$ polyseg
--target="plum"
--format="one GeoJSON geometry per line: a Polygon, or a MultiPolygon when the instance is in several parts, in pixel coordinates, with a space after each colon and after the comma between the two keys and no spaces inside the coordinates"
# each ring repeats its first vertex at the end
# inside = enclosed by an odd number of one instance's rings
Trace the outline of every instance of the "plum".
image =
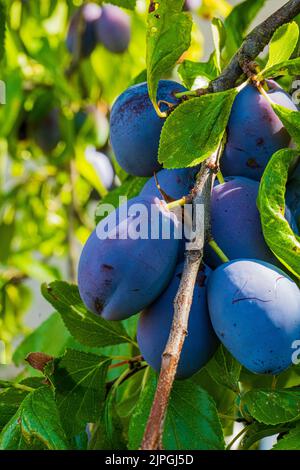
{"type": "MultiPolygon", "coordinates": [[[[229,176],[244,176],[256,180],[260,179],[269,160],[274,153],[282,148],[288,147],[291,142],[290,136],[268,102],[253,85],[247,85],[237,96],[233,105],[228,125],[228,138],[224,153],[221,160],[221,169],[224,175],[229,176]]],[[[292,110],[297,110],[296,106],[289,95],[278,85],[272,81],[268,81],[269,89],[268,94],[273,102],[292,110]]]]}
{"type": "Polygon", "coordinates": [[[84,58],[89,56],[95,48],[98,42],[96,30],[96,25],[102,13],[101,7],[94,3],[87,3],[75,12],[71,19],[67,36],[66,43],[68,49],[74,56],[78,54],[78,58],[84,58]]]}
{"type": "MultiPolygon", "coordinates": [[[[136,176],[152,176],[154,171],[158,171],[161,167],[157,159],[160,135],[165,120],[157,115],[149,98],[147,84],[148,83],[144,82],[128,88],[116,100],[112,108],[110,121],[111,131],[111,143],[117,160],[121,167],[127,172],[136,176]]],[[[157,99],[165,101],[175,105],[180,103],[173,94],[187,90],[181,84],[168,80],[161,80],[158,86],[157,99]]],[[[167,108],[167,105],[162,103],[161,108],[164,112],[167,108]]]]}
{"type": "Polygon", "coordinates": [[[224,264],[214,271],[209,278],[207,290],[209,311],[213,327],[220,340],[236,359],[245,367],[252,372],[262,374],[278,374],[290,366],[292,362],[293,342],[300,339],[300,292],[298,287],[284,272],[268,263],[249,259],[242,259],[224,264]]]}
{"type": "Polygon", "coordinates": [[[128,48],[131,36],[130,23],[130,17],[118,7],[114,5],[104,5],[100,16],[96,24],[96,32],[98,41],[104,45],[106,49],[114,53],[124,53],[128,48]]]}
{"type": "Polygon", "coordinates": [[[32,131],[34,139],[38,145],[43,151],[46,154],[52,152],[56,147],[61,139],[60,120],[60,113],[59,109],[55,107],[51,109],[45,114],[41,115],[40,119],[35,121],[32,125],[32,131]]]}
{"type": "Polygon", "coordinates": [[[98,224],[97,228],[91,235],[84,247],[80,258],[78,274],[79,291],[82,299],[88,309],[108,320],[122,320],[144,309],[158,297],[168,284],[173,274],[177,261],[179,241],[176,236],[177,226],[178,221],[173,213],[166,209],[165,204],[157,198],[149,197],[136,197],[112,212],[98,224]],[[135,235],[138,230],[140,236],[135,235]]]}
{"type": "MultiPolygon", "coordinates": [[[[262,231],[259,212],[256,205],[256,200],[258,195],[259,185],[257,181],[242,177],[228,178],[224,184],[216,185],[213,189],[211,201],[211,220],[212,236],[230,260],[241,258],[254,258],[277,264],[278,262],[266,244],[262,231]]],[[[209,266],[215,267],[221,264],[220,260],[210,247],[206,245],[205,252],[205,260],[209,266]]],[[[295,223],[288,208],[286,208],[286,218],[294,229],[295,223]]]]}
{"type": "MultiPolygon", "coordinates": [[[[206,290],[207,278],[210,274],[210,269],[203,265],[199,271],[189,318],[188,329],[188,334],[185,340],[176,375],[177,378],[186,378],[191,376],[205,365],[215,352],[219,343],[217,338],[213,330],[209,316],[207,305],[206,290]]],[[[137,339],[141,353],[149,365],[159,372],[161,365],[162,355],[168,339],[171,327],[174,311],[173,303],[180,283],[180,279],[183,271],[183,263],[177,265],[173,278],[168,287],[153,304],[143,311],[138,322],[137,339]]]]}
{"type": "MultiPolygon", "coordinates": [[[[190,168],[185,168],[183,169],[178,169],[172,170],[164,169],[160,171],[156,174],[156,178],[161,188],[164,192],[168,196],[172,199],[176,200],[188,195],[192,188],[193,188],[195,175],[198,169],[190,168]]],[[[161,198],[161,194],[157,187],[156,181],[154,177],[153,177],[148,180],[140,193],[143,196],[148,195],[155,196],[161,198]]]]}

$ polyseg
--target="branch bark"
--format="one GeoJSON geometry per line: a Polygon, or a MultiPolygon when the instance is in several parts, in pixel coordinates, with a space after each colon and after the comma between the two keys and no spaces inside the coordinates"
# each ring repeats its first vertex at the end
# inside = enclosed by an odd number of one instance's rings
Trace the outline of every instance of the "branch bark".
{"type": "MultiPolygon", "coordinates": [[[[186,251],[184,269],[179,288],[174,303],[174,317],[167,345],[163,354],[160,374],[154,399],[141,446],[141,450],[156,450],[162,448],[162,438],[168,403],[182,349],[187,332],[188,322],[198,270],[202,261],[205,240],[210,236],[210,208],[211,190],[215,176],[216,169],[220,155],[219,151],[204,162],[198,175],[196,183],[191,193],[193,204],[204,204],[204,228],[205,236],[198,250],[186,251]]],[[[222,74],[210,84],[210,92],[217,92],[224,91],[234,86],[243,73],[243,64],[254,60],[269,42],[277,28],[290,21],[300,13],[300,0],[291,0],[253,30],[246,38],[241,47],[222,74]]]]}

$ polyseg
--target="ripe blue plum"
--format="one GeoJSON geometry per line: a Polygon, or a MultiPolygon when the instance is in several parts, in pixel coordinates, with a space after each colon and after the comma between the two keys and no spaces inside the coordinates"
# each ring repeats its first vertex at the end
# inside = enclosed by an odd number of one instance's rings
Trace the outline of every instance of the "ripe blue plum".
{"type": "MultiPolygon", "coordinates": [[[[242,177],[231,177],[223,184],[216,185],[213,189],[211,203],[211,218],[212,236],[230,260],[241,258],[254,258],[275,264],[279,263],[266,244],[262,231],[259,212],[256,205],[256,200],[258,195],[259,185],[257,181],[242,177]]],[[[215,267],[221,264],[220,260],[210,247],[206,245],[205,254],[205,260],[209,266],[215,267]]],[[[294,227],[295,223],[288,208],[286,208],[286,217],[290,224],[294,227]]]]}
{"type": "MultiPolygon", "coordinates": [[[[172,199],[176,200],[188,195],[192,188],[193,188],[195,176],[197,169],[193,168],[186,168],[182,169],[178,169],[172,170],[164,169],[160,171],[156,174],[156,178],[161,188],[164,192],[168,196],[172,199]]],[[[161,198],[161,194],[157,187],[156,181],[154,177],[153,177],[148,180],[140,193],[143,196],[147,195],[153,196],[161,198]]]]}
{"type": "Polygon", "coordinates": [[[35,121],[32,125],[32,130],[33,136],[35,140],[38,145],[46,154],[52,152],[58,144],[61,139],[60,120],[60,113],[59,109],[55,107],[51,109],[45,114],[40,117],[38,121],[35,121]]]}
{"type": "Polygon", "coordinates": [[[177,220],[173,213],[166,209],[165,204],[157,198],[147,197],[136,197],[110,214],[98,224],[97,228],[91,235],[84,247],[80,258],[78,274],[79,291],[82,299],[88,309],[108,320],[122,320],[142,310],[154,301],[167,286],[172,276],[176,266],[179,242],[176,236],[177,220]],[[170,236],[164,236],[170,229],[170,236]],[[155,229],[159,231],[155,237],[154,233],[155,229]]]}
{"type": "MultiPolygon", "coordinates": [[[[207,278],[210,274],[210,269],[206,266],[202,266],[198,274],[188,325],[188,334],[185,340],[176,375],[177,378],[185,378],[189,377],[195,373],[207,363],[214,353],[219,343],[213,330],[209,316],[207,305],[206,290],[207,278]]],[[[177,292],[183,270],[183,263],[176,266],[177,267],[171,282],[167,288],[158,299],[141,314],[138,325],[137,338],[141,353],[150,366],[159,372],[161,365],[162,355],[168,339],[172,323],[174,311],[173,302],[177,292]]]]}
{"type": "MultiPolygon", "coordinates": [[[[277,151],[282,148],[288,147],[291,142],[290,136],[268,102],[253,85],[247,85],[238,95],[235,100],[232,109],[228,125],[228,140],[221,161],[221,169],[224,175],[229,176],[244,176],[259,181],[271,156],[277,151]]],[[[292,110],[297,110],[296,106],[289,95],[273,81],[268,81],[269,89],[268,94],[273,102],[292,110]]]]}
{"type": "Polygon", "coordinates": [[[131,36],[130,17],[125,12],[115,5],[104,5],[96,26],[96,32],[99,43],[100,42],[110,51],[114,53],[124,53],[128,48],[131,36]]]}
{"type": "Polygon", "coordinates": [[[101,7],[94,3],[86,3],[82,8],[77,10],[72,17],[70,23],[66,41],[67,48],[74,56],[78,55],[78,58],[84,58],[89,56],[95,48],[98,42],[96,30],[96,25],[102,13],[101,7]]]}
{"type": "Polygon", "coordinates": [[[217,335],[223,344],[242,365],[254,373],[265,374],[278,374],[290,366],[292,362],[293,342],[300,339],[300,291],[296,284],[281,270],[267,263],[254,260],[244,259],[224,264],[212,273],[208,281],[208,304],[212,324],[217,335]]]}
{"type": "MultiPolygon", "coordinates": [[[[129,88],[122,93],[115,102],[112,108],[110,121],[111,131],[111,142],[117,160],[121,167],[127,172],[133,175],[140,176],[152,176],[154,171],[158,171],[161,167],[157,159],[160,135],[165,120],[157,115],[149,98],[147,84],[148,83],[144,82],[129,88]]],[[[177,100],[173,94],[187,90],[182,85],[170,80],[160,80],[158,88],[157,99],[161,100],[174,104],[178,104],[180,100],[177,100]]],[[[161,108],[164,112],[167,108],[167,105],[162,103],[161,108]]]]}

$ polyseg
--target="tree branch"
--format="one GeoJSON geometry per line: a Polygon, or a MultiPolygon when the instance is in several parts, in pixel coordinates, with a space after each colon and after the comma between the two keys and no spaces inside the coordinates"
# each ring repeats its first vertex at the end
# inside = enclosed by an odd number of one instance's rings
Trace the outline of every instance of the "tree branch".
{"type": "MultiPolygon", "coordinates": [[[[184,269],[179,288],[174,303],[174,317],[167,345],[163,354],[160,374],[154,399],[141,446],[141,450],[152,450],[161,449],[164,424],[170,395],[185,338],[187,333],[188,322],[198,270],[202,261],[205,240],[210,236],[210,208],[211,190],[219,160],[222,152],[218,151],[204,162],[198,175],[196,183],[191,193],[193,204],[204,204],[204,239],[200,241],[199,249],[191,251],[186,251],[184,269]]],[[[241,47],[228,66],[218,78],[211,83],[210,92],[217,92],[224,91],[234,86],[243,73],[243,64],[250,61],[254,60],[269,42],[277,28],[290,21],[300,13],[300,0],[291,0],[272,15],[265,21],[254,29],[246,38],[241,47]]]]}
{"type": "Polygon", "coordinates": [[[210,86],[212,92],[217,92],[224,91],[234,86],[236,82],[242,74],[243,72],[242,66],[245,61],[253,61],[259,54],[267,46],[276,30],[277,29],[284,24],[289,22],[300,13],[300,0],[291,0],[287,3],[254,29],[246,38],[238,52],[234,56],[229,64],[218,78],[213,81],[210,86]]]}

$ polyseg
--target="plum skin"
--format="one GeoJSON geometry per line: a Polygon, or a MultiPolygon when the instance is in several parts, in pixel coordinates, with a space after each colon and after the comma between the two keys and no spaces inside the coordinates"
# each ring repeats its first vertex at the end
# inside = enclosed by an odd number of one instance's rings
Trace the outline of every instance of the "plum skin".
{"type": "MultiPolygon", "coordinates": [[[[267,246],[263,236],[259,213],[256,203],[259,187],[259,183],[253,180],[242,177],[234,177],[223,184],[215,186],[213,189],[211,201],[211,221],[212,235],[214,239],[225,253],[229,259],[246,258],[255,258],[270,262],[274,262],[275,258],[267,246]]],[[[215,267],[221,264],[221,261],[208,245],[205,252],[205,260],[210,266],[215,267]]]]}
{"type": "MultiPolygon", "coordinates": [[[[207,307],[206,290],[207,277],[210,275],[210,269],[203,265],[198,274],[188,325],[188,335],[186,336],[177,370],[176,377],[181,379],[190,377],[204,366],[209,360],[217,349],[219,342],[212,328],[207,307]]],[[[162,355],[168,339],[171,328],[174,311],[173,303],[179,286],[180,280],[183,270],[183,263],[177,265],[174,275],[168,287],[153,304],[143,311],[138,322],[137,339],[141,353],[148,364],[158,372],[161,366],[162,355]]]]}
{"type": "Polygon", "coordinates": [[[130,19],[128,15],[115,5],[104,5],[100,16],[96,24],[96,33],[98,41],[104,45],[108,50],[114,53],[122,53],[127,50],[130,40],[131,35],[130,24],[130,19]]]}
{"type": "MultiPolygon", "coordinates": [[[[189,194],[194,185],[195,181],[195,174],[198,170],[194,168],[184,168],[182,169],[175,169],[173,170],[163,169],[156,174],[156,178],[161,188],[164,192],[168,196],[172,199],[176,200],[181,198],[189,194]]],[[[145,196],[149,196],[149,195],[161,198],[163,197],[157,187],[156,182],[154,177],[151,177],[146,183],[140,193],[140,195],[145,196]]]]}
{"type": "MultiPolygon", "coordinates": [[[[121,167],[128,173],[137,176],[152,176],[154,172],[162,168],[157,159],[160,135],[165,120],[157,115],[149,98],[147,84],[148,83],[144,82],[128,88],[116,100],[112,108],[110,120],[111,138],[111,143],[117,160],[121,167]]],[[[173,104],[179,104],[180,101],[173,96],[177,92],[181,92],[187,90],[180,84],[170,80],[161,80],[158,86],[157,99],[166,101],[173,104]]],[[[167,109],[166,105],[162,103],[161,108],[163,111],[167,109]]]]}
{"type": "Polygon", "coordinates": [[[61,140],[60,119],[60,113],[59,109],[55,107],[49,110],[46,114],[41,117],[39,121],[34,123],[32,130],[33,136],[36,142],[45,154],[51,153],[56,147],[61,140]]]}
{"type": "Polygon", "coordinates": [[[286,202],[288,205],[295,220],[299,230],[300,230],[300,163],[299,162],[290,180],[287,185],[286,192],[286,202]]]}
{"type": "MultiPolygon", "coordinates": [[[[221,161],[221,170],[225,176],[243,176],[254,179],[259,181],[270,158],[278,150],[289,146],[291,139],[288,133],[268,102],[253,85],[248,85],[236,96],[232,109],[228,124],[228,140],[221,161]]],[[[270,89],[267,93],[274,102],[287,108],[294,111],[298,110],[291,98],[279,85],[272,81],[267,81],[270,89]]]]}
{"type": "Polygon", "coordinates": [[[214,330],[221,341],[236,359],[245,367],[252,372],[260,374],[277,374],[291,366],[293,350],[292,343],[300,338],[300,292],[296,284],[281,270],[265,262],[255,260],[243,259],[224,264],[214,271],[209,278],[207,287],[209,311],[214,330]]]}
{"type": "Polygon", "coordinates": [[[136,197],[128,202],[128,210],[134,204],[143,204],[148,211],[147,215],[148,219],[141,223],[147,223],[150,231],[151,205],[160,213],[160,229],[163,224],[171,222],[171,239],[163,239],[160,235],[159,239],[122,239],[134,225],[135,217],[128,217],[125,210],[125,219],[122,213],[122,206],[102,220],[98,226],[93,232],[86,243],[81,254],[78,271],[78,284],[81,297],[87,308],[91,311],[107,320],[121,320],[139,312],[153,302],[168,284],[173,274],[176,264],[178,253],[179,240],[174,237],[176,221],[172,213],[164,209],[157,198],[145,197],[136,197]],[[100,240],[97,235],[101,229],[105,229],[110,222],[116,220],[118,237],[114,239],[109,235],[106,239],[100,240]],[[128,226],[124,228],[124,220],[127,220],[128,226]]]}
{"type": "MultiPolygon", "coordinates": [[[[257,181],[242,177],[233,177],[228,179],[224,184],[218,185],[213,188],[211,202],[211,224],[212,236],[230,260],[241,258],[253,258],[268,262],[275,265],[279,263],[265,242],[262,230],[259,212],[256,205],[256,201],[260,184],[257,181]]],[[[218,267],[222,262],[208,245],[205,246],[205,260],[210,267],[218,267]]],[[[296,225],[288,207],[286,207],[286,217],[294,230],[296,225]]]]}
{"type": "Polygon", "coordinates": [[[79,52],[80,58],[86,58],[92,53],[96,46],[98,41],[97,37],[96,28],[97,22],[101,15],[102,11],[101,7],[94,3],[87,3],[80,9],[75,12],[71,19],[67,36],[66,43],[68,49],[70,53],[75,54],[78,46],[77,42],[80,41],[80,50],[79,52]],[[81,18],[82,14],[83,29],[80,38],[79,33],[81,18]]]}

